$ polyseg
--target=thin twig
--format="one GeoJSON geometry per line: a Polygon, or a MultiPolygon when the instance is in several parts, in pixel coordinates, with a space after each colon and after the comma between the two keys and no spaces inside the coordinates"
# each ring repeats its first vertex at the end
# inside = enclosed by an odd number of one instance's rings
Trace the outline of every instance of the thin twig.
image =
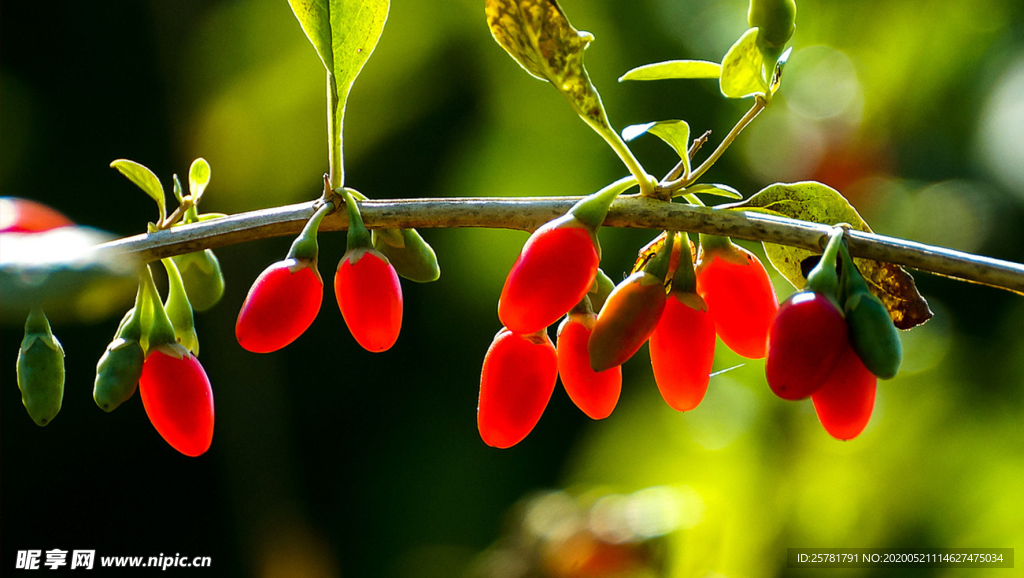
{"type": "MultiPolygon", "coordinates": [[[[822,240],[827,237],[830,226],[757,213],[713,209],[634,196],[618,198],[613,204],[604,226],[627,228],[666,229],[718,235],[755,241],[762,241],[820,251],[822,240]]],[[[580,197],[546,197],[542,198],[461,198],[370,200],[360,203],[362,217],[367,228],[502,228],[529,231],[566,212],[580,197]]],[[[215,248],[265,238],[297,234],[315,210],[316,201],[244,213],[113,241],[96,247],[95,251],[134,254],[143,262],[208,248],[215,248]]],[[[851,230],[848,240],[850,253],[854,256],[897,264],[950,277],[1024,293],[1024,265],[895,238],[851,230]]],[[[320,230],[346,230],[348,218],[343,210],[325,217],[320,230]]]]}
{"type": "Polygon", "coordinates": [[[754,104],[742,118],[735,125],[709,157],[696,168],[691,171],[689,175],[685,175],[670,182],[659,185],[658,189],[673,192],[696,182],[724,153],[738,136],[767,106],[767,102],[762,95],[756,95],[754,104]]]}

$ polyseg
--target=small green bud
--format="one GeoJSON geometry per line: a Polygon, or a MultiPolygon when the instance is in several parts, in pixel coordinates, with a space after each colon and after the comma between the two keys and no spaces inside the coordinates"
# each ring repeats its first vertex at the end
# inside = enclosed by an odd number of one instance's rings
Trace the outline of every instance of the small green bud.
{"type": "Polygon", "coordinates": [[[129,341],[122,338],[117,338],[109,345],[97,364],[97,372],[94,388],[94,399],[98,406],[105,411],[112,411],[134,394],[141,376],[145,355],[141,346],[138,341],[129,341]]]}
{"type": "Polygon", "coordinates": [[[440,271],[435,253],[431,246],[421,237],[415,229],[373,230],[373,245],[376,250],[384,254],[400,276],[415,282],[424,283],[436,281],[440,275],[440,271]]]}
{"type": "Polygon", "coordinates": [[[179,255],[172,258],[180,273],[192,307],[197,311],[205,311],[213,307],[223,296],[225,284],[218,259],[211,250],[207,250],[179,255]]]}
{"type": "Polygon", "coordinates": [[[748,12],[748,22],[750,26],[759,28],[758,40],[763,42],[768,46],[775,48],[784,46],[791,38],[795,30],[796,5],[794,0],[751,0],[748,12]]]}
{"type": "Polygon", "coordinates": [[[33,308],[28,317],[25,334],[17,360],[17,381],[22,394],[22,401],[30,416],[37,425],[46,426],[61,409],[65,374],[64,363],[64,354],[61,344],[52,334],[48,321],[39,308],[33,308]]]}
{"type": "MultiPolygon", "coordinates": [[[[796,5],[794,0],[751,0],[748,13],[748,22],[750,26],[758,28],[757,44],[761,51],[773,63],[782,52],[786,44],[792,36],[795,30],[796,5]]],[[[767,71],[771,75],[772,70],[767,71]]]]}

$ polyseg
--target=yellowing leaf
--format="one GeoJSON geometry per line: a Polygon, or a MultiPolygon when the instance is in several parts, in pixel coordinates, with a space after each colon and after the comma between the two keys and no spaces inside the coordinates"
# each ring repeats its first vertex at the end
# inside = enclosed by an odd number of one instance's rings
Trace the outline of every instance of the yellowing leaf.
{"type": "MultiPolygon", "coordinates": [[[[727,207],[736,210],[753,210],[828,225],[847,223],[857,230],[871,232],[870,228],[857,212],[839,192],[819,182],[801,182],[797,183],[770,185],[747,200],[727,207]]],[[[898,328],[909,329],[927,321],[932,315],[925,299],[918,293],[913,278],[898,265],[865,259],[855,258],[856,263],[874,294],[882,300],[898,328]]],[[[765,251],[772,265],[799,290],[807,283],[801,266],[804,260],[820,255],[800,248],[764,243],[765,251]]]]}
{"type": "Polygon", "coordinates": [[[760,94],[767,94],[769,90],[763,74],[763,59],[760,49],[756,46],[757,28],[751,28],[729,49],[722,62],[720,82],[721,93],[729,98],[744,98],[760,94]]]}
{"type": "Polygon", "coordinates": [[[594,37],[589,33],[576,30],[567,19],[556,0],[487,0],[485,7],[488,26],[495,40],[529,73],[536,78],[549,81],[570,103],[579,115],[590,124],[606,129],[610,127],[601,99],[591,81],[583,63],[584,51],[594,37]]]}
{"type": "Polygon", "coordinates": [[[697,60],[673,60],[645,65],[633,69],[627,72],[617,80],[621,81],[643,81],[669,79],[699,79],[720,78],[722,69],[721,65],[713,62],[697,60]]]}

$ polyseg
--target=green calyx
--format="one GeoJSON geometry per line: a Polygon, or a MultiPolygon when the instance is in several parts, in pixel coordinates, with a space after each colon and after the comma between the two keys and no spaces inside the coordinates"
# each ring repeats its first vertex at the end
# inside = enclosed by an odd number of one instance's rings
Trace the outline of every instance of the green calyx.
{"type": "Polygon", "coordinates": [[[838,298],[839,281],[836,272],[836,260],[843,242],[843,230],[837,227],[830,231],[828,243],[818,263],[807,276],[806,288],[823,295],[830,299],[839,311],[843,311],[838,298]]]}
{"type": "Polygon", "coordinates": [[[65,375],[63,347],[53,335],[48,321],[39,307],[32,307],[25,325],[25,333],[17,359],[17,382],[22,394],[23,403],[30,416],[37,425],[45,426],[54,418],[61,409],[65,375]]]}
{"type": "Polygon", "coordinates": [[[436,281],[440,275],[440,271],[435,252],[432,248],[419,234],[415,229],[374,229],[372,233],[373,248],[385,255],[395,269],[398,275],[415,282],[424,283],[436,281]]]}
{"type": "Polygon", "coordinates": [[[841,248],[843,280],[842,291],[844,303],[844,310],[850,333],[850,342],[867,369],[879,378],[890,379],[896,375],[902,362],[902,347],[897,330],[884,304],[870,290],[849,253],[844,242],[841,248]]]}
{"type": "Polygon", "coordinates": [[[590,290],[588,296],[590,302],[593,310],[596,313],[601,311],[608,297],[615,287],[615,284],[599,267],[594,284],[590,290]]]}
{"type": "Polygon", "coordinates": [[[676,236],[674,232],[670,232],[666,231],[666,241],[654,256],[644,265],[645,279],[641,281],[641,285],[647,285],[652,284],[657,281],[664,284],[669,272],[671,261],[671,257],[676,236]]]}
{"type": "Polygon", "coordinates": [[[353,196],[352,191],[346,188],[343,191],[349,219],[347,241],[347,252],[357,249],[373,249],[372,236],[363,223],[358,205],[353,196]]]}
{"type": "Polygon", "coordinates": [[[671,290],[672,294],[696,294],[696,278],[690,246],[689,239],[685,233],[673,233],[672,236],[679,235],[679,259],[672,279],[671,290]]]}
{"type": "Polygon", "coordinates": [[[147,302],[149,317],[148,330],[144,338],[146,342],[145,349],[147,353],[158,347],[168,345],[177,345],[174,327],[166,311],[155,284],[150,266],[146,265],[140,276],[142,286],[144,294],[143,299],[147,302]]]}
{"type": "Polygon", "coordinates": [[[576,203],[568,212],[594,234],[602,224],[606,217],[611,204],[618,195],[637,184],[636,177],[628,176],[611,183],[602,189],[585,197],[576,203]]]}
{"type": "Polygon", "coordinates": [[[176,341],[194,354],[198,356],[199,344],[194,325],[193,311],[181,277],[172,259],[164,258],[162,262],[167,272],[169,288],[167,300],[164,306],[168,316],[172,323],[176,341]]]}
{"type": "Polygon", "coordinates": [[[309,219],[301,232],[292,244],[287,255],[287,259],[294,259],[298,261],[308,261],[316,270],[318,257],[318,230],[324,217],[335,208],[334,204],[328,201],[319,207],[309,219]]]}

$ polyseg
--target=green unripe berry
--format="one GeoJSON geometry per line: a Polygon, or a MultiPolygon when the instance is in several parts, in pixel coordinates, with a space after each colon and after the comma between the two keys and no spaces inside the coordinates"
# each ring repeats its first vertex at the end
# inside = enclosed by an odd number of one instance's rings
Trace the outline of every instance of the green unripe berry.
{"type": "Polygon", "coordinates": [[[26,323],[26,330],[17,361],[17,381],[22,394],[22,401],[30,416],[37,425],[46,426],[61,410],[65,374],[63,350],[58,340],[53,336],[48,322],[40,309],[33,308],[26,323]]]}
{"type": "Polygon", "coordinates": [[[751,0],[748,13],[748,22],[751,27],[755,27],[759,29],[757,40],[758,46],[765,52],[779,54],[792,36],[795,30],[796,5],[794,0],[751,0]]]}
{"type": "Polygon", "coordinates": [[[883,303],[871,293],[859,292],[848,296],[845,306],[845,313],[850,333],[851,344],[868,370],[879,378],[890,379],[896,375],[902,360],[902,346],[896,329],[883,303]]]}
{"type": "Polygon", "coordinates": [[[374,249],[385,255],[397,273],[402,277],[418,283],[424,283],[436,281],[440,275],[440,271],[435,253],[431,246],[421,237],[415,229],[383,229],[373,231],[372,240],[374,249]]]}
{"type": "Polygon", "coordinates": [[[213,307],[223,296],[225,284],[218,259],[211,250],[207,250],[179,255],[172,258],[180,273],[192,307],[196,311],[205,311],[213,307]]]}
{"type": "Polygon", "coordinates": [[[101,409],[108,412],[112,411],[125,401],[131,398],[137,388],[146,354],[138,341],[119,337],[108,345],[97,365],[97,372],[94,387],[94,400],[101,409]]]}
{"type": "Polygon", "coordinates": [[[842,260],[842,285],[843,307],[849,330],[850,343],[867,369],[879,378],[889,379],[895,376],[901,364],[902,358],[902,347],[897,330],[885,306],[878,297],[872,293],[849,253],[844,242],[841,248],[842,260]]]}

